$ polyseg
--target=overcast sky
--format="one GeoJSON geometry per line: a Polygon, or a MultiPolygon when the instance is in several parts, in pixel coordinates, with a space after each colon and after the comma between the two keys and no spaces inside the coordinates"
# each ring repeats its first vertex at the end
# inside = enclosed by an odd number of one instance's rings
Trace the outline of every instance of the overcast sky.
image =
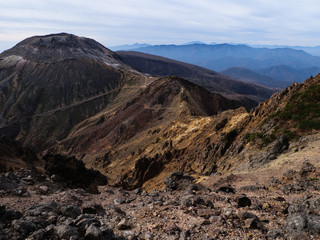
{"type": "Polygon", "coordinates": [[[162,44],[180,44],[192,41],[201,41],[207,43],[216,42],[221,43],[225,42],[259,44],[299,45],[312,46],[320,45],[320,4],[319,0],[172,0],[5,0],[1,0],[0,7],[0,52],[11,47],[26,37],[62,32],[66,32],[95,39],[108,47],[126,44],[139,43],[162,44]]]}

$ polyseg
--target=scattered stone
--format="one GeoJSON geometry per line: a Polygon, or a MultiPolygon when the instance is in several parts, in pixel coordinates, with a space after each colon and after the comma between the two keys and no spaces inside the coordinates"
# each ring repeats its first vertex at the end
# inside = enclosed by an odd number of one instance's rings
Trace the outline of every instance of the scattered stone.
{"type": "Polygon", "coordinates": [[[21,179],[21,181],[28,185],[34,185],[35,183],[35,182],[31,175],[27,177],[21,179]]]}
{"type": "Polygon", "coordinates": [[[294,232],[301,231],[307,228],[307,223],[308,225],[307,218],[305,215],[306,214],[297,214],[299,215],[294,215],[289,217],[287,220],[287,229],[288,227],[289,231],[294,232]]]}
{"type": "Polygon", "coordinates": [[[171,225],[170,225],[166,228],[166,232],[170,235],[176,234],[177,232],[181,232],[181,230],[175,223],[171,225]]]}
{"type": "Polygon", "coordinates": [[[0,174],[0,190],[12,190],[17,188],[18,186],[18,182],[14,180],[9,179],[11,178],[6,178],[5,176],[1,176],[0,174]]]}
{"type": "Polygon", "coordinates": [[[36,230],[36,224],[31,221],[26,220],[22,219],[18,219],[20,220],[14,220],[12,223],[13,229],[20,233],[21,234],[25,236],[32,232],[36,230]]]}
{"type": "Polygon", "coordinates": [[[244,186],[239,189],[241,191],[257,191],[262,190],[266,190],[268,189],[264,186],[255,185],[252,185],[248,186],[244,186]]]}
{"type": "Polygon", "coordinates": [[[86,229],[85,238],[85,239],[92,240],[97,240],[101,239],[103,234],[99,227],[92,225],[91,225],[86,229]]]}
{"type": "Polygon", "coordinates": [[[64,225],[60,225],[55,228],[57,234],[60,239],[69,239],[74,238],[72,239],[77,239],[79,236],[80,235],[78,231],[75,227],[64,225]]]}
{"type": "Polygon", "coordinates": [[[104,189],[104,192],[114,195],[115,194],[114,191],[113,191],[109,188],[108,187],[104,189]]]}
{"type": "Polygon", "coordinates": [[[19,188],[15,189],[14,194],[17,196],[23,196],[26,192],[27,194],[27,189],[23,187],[17,187],[19,188]]]}
{"type": "Polygon", "coordinates": [[[4,175],[6,178],[16,182],[19,183],[19,178],[12,172],[7,172],[9,173],[5,173],[4,175]]]}
{"type": "Polygon", "coordinates": [[[263,227],[263,226],[260,220],[258,219],[260,218],[248,218],[250,219],[246,219],[245,222],[245,226],[250,229],[262,229],[263,227]]]}
{"type": "Polygon", "coordinates": [[[310,205],[310,209],[314,212],[318,214],[320,214],[320,198],[317,198],[313,200],[310,205]]]}
{"type": "Polygon", "coordinates": [[[112,207],[116,213],[120,214],[121,215],[126,216],[125,210],[124,212],[121,208],[120,208],[116,206],[112,206],[112,207]]]}
{"type": "Polygon", "coordinates": [[[89,185],[90,186],[86,188],[86,191],[91,194],[100,194],[99,190],[98,189],[98,185],[96,183],[92,183],[89,185]]]}
{"type": "MultiPolygon", "coordinates": [[[[183,196],[181,199],[181,205],[185,207],[188,207],[200,205],[205,205],[205,201],[201,198],[198,196],[190,195],[186,195],[188,196],[183,196]]],[[[211,202],[212,206],[214,205],[211,202]]]]}
{"type": "MultiPolygon", "coordinates": [[[[12,221],[16,219],[20,219],[22,216],[22,212],[15,210],[7,210],[5,213],[5,217],[7,221],[12,221]]],[[[1,216],[1,212],[0,214],[1,216]]]]}
{"type": "Polygon", "coordinates": [[[229,183],[228,185],[224,185],[218,188],[217,192],[234,193],[233,194],[237,193],[236,192],[236,191],[229,183]]]}
{"type": "Polygon", "coordinates": [[[308,217],[308,227],[311,231],[312,232],[320,234],[320,215],[312,214],[311,213],[308,217]]]}
{"type": "Polygon", "coordinates": [[[39,194],[43,194],[44,195],[48,193],[49,191],[49,187],[45,186],[39,186],[38,191],[39,194]]]}
{"type": "Polygon", "coordinates": [[[252,213],[248,212],[242,212],[238,215],[241,220],[245,222],[245,226],[250,229],[261,229],[263,228],[263,224],[262,223],[258,217],[252,213]]]}
{"type": "Polygon", "coordinates": [[[287,170],[283,175],[283,179],[284,181],[288,181],[293,180],[297,173],[295,170],[291,169],[287,170]]]}
{"type": "Polygon", "coordinates": [[[233,214],[233,209],[229,208],[225,208],[223,209],[224,215],[224,217],[227,218],[231,218],[233,214]]]}
{"type": "Polygon", "coordinates": [[[271,150],[270,154],[279,154],[283,152],[283,151],[288,149],[289,145],[289,138],[285,135],[284,134],[280,136],[276,141],[274,145],[271,150]]]}
{"type": "Polygon", "coordinates": [[[117,228],[120,230],[127,230],[131,229],[131,226],[127,219],[124,218],[118,223],[117,228]]]}
{"type": "Polygon", "coordinates": [[[191,235],[190,230],[185,230],[181,232],[180,235],[180,240],[188,240],[186,239],[190,238],[191,235]]]}
{"type": "Polygon", "coordinates": [[[285,232],[285,230],[280,228],[275,228],[277,229],[270,229],[267,234],[268,238],[273,239],[283,239],[285,232]]]}
{"type": "Polygon", "coordinates": [[[285,202],[286,201],[285,198],[284,198],[280,196],[279,196],[275,198],[276,201],[285,202]]]}
{"type": "Polygon", "coordinates": [[[240,212],[238,215],[238,216],[241,220],[245,220],[251,218],[258,218],[257,216],[250,212],[240,212]]]}
{"type": "Polygon", "coordinates": [[[99,204],[87,203],[83,206],[82,213],[85,214],[93,214],[101,216],[104,216],[105,215],[105,211],[103,207],[99,204]]]}
{"type": "Polygon", "coordinates": [[[81,211],[79,207],[73,205],[70,205],[66,206],[62,206],[60,210],[61,214],[64,216],[69,217],[73,219],[77,218],[81,213],[81,211]]]}
{"type": "Polygon", "coordinates": [[[306,177],[309,173],[317,171],[316,170],[316,168],[308,161],[304,161],[299,172],[299,175],[302,177],[306,177]]]}
{"type": "Polygon", "coordinates": [[[117,198],[115,199],[114,200],[114,204],[116,205],[120,205],[125,203],[127,202],[123,199],[121,198],[117,198]]]}
{"type": "Polygon", "coordinates": [[[145,237],[146,240],[152,240],[153,238],[151,234],[150,233],[146,233],[144,237],[145,237]]]}
{"type": "Polygon", "coordinates": [[[97,226],[100,226],[101,224],[99,220],[95,218],[95,216],[91,214],[81,214],[76,218],[75,223],[74,221],[76,227],[80,229],[80,231],[85,231],[85,229],[89,226],[93,224],[97,226]]]}
{"type": "Polygon", "coordinates": [[[38,240],[45,239],[46,234],[47,235],[51,235],[52,233],[53,232],[49,233],[45,230],[47,229],[40,229],[34,232],[30,235],[30,239],[38,240]]]}
{"type": "Polygon", "coordinates": [[[237,205],[240,208],[245,207],[249,206],[247,207],[251,206],[251,201],[246,195],[242,194],[243,195],[236,196],[234,200],[237,205]]]}
{"type": "Polygon", "coordinates": [[[222,221],[222,217],[220,216],[212,216],[209,218],[209,222],[210,221],[213,223],[220,223],[222,221]]]}

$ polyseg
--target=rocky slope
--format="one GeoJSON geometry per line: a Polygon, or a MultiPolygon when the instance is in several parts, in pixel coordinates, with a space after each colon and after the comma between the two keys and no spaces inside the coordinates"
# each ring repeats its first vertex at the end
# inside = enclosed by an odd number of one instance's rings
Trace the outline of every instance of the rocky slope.
{"type": "Polygon", "coordinates": [[[318,239],[320,235],[320,205],[319,184],[320,170],[306,160],[297,170],[289,170],[281,174],[277,173],[272,175],[254,174],[238,174],[226,176],[212,176],[201,184],[196,183],[192,176],[178,172],[172,173],[165,181],[165,191],[156,191],[148,192],[137,189],[130,191],[104,186],[99,187],[100,194],[92,194],[81,188],[68,188],[48,176],[39,178],[30,171],[21,170],[16,173],[8,173],[0,176],[0,239],[98,239],[186,239],[318,239]]]}

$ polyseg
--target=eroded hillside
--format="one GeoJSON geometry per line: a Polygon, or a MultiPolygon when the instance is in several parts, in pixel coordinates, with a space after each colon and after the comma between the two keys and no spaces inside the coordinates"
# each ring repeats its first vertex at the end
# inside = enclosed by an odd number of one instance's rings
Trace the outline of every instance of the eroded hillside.
{"type": "Polygon", "coordinates": [[[96,127],[87,127],[69,136],[68,140],[63,142],[58,150],[81,157],[90,166],[98,169],[107,175],[111,184],[131,189],[142,186],[149,190],[161,188],[164,179],[172,172],[177,170],[200,176],[213,174],[217,172],[225,173],[255,170],[265,166],[289,151],[288,149],[298,144],[302,137],[317,132],[319,120],[317,116],[319,105],[315,101],[319,95],[319,76],[309,79],[301,84],[294,84],[283,91],[274,95],[250,113],[244,107],[232,110],[227,110],[228,106],[213,98],[211,105],[208,97],[201,102],[213,107],[215,104],[221,108],[210,112],[196,100],[198,95],[193,89],[182,90],[181,86],[173,92],[175,84],[166,82],[161,94],[156,92],[159,82],[155,82],[141,94],[139,98],[127,104],[126,108],[111,117],[107,117],[104,123],[97,123],[98,119],[93,118],[96,127]],[[303,119],[295,117],[294,112],[303,110],[305,114],[303,119]],[[292,111],[289,119],[287,111],[292,111]],[[162,99],[163,93],[167,93],[166,97],[162,99]],[[221,106],[226,106],[225,110],[221,106]]]}

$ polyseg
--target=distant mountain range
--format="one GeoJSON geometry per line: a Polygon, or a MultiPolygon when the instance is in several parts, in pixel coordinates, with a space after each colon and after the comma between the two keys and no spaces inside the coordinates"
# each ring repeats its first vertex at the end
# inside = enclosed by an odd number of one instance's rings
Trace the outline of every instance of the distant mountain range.
{"type": "Polygon", "coordinates": [[[306,52],[312,55],[316,56],[320,56],[320,46],[308,47],[310,46],[298,46],[280,45],[249,45],[252,47],[273,48],[289,48],[297,50],[301,50],[306,52]]]}
{"type": "MultiPolygon", "coordinates": [[[[280,45],[261,45],[241,44],[231,43],[227,43],[225,44],[236,45],[246,45],[250,47],[257,48],[280,49],[278,48],[288,48],[297,50],[301,50],[314,56],[320,56],[320,46],[312,46],[314,47],[306,46],[300,46],[280,45]]],[[[142,44],[136,43],[134,44],[128,44],[110,47],[111,50],[116,51],[123,51],[137,49],[137,48],[151,46],[155,46],[155,45],[144,43],[142,44]]],[[[203,42],[199,41],[192,41],[182,44],[177,44],[180,45],[190,45],[195,44],[214,45],[219,45],[219,43],[213,42],[207,44],[203,42]]]]}
{"type": "Polygon", "coordinates": [[[309,77],[315,75],[320,72],[320,57],[312,55],[308,53],[320,54],[320,47],[301,47],[297,46],[290,48],[286,46],[280,46],[272,45],[268,46],[258,45],[254,47],[236,44],[206,44],[194,41],[183,45],[158,45],[140,46],[134,49],[135,44],[125,49],[156,55],[188,63],[196,65],[219,72],[224,71],[225,74],[239,80],[259,83],[271,87],[278,87],[282,88],[295,81],[300,82],[309,77]],[[252,80],[253,72],[260,75],[258,79],[252,80]],[[265,77],[270,77],[267,82],[265,77]],[[238,68],[242,69],[241,74],[238,68]],[[250,74],[246,76],[245,72],[250,74]]]}
{"type": "Polygon", "coordinates": [[[232,78],[237,79],[244,81],[262,85],[275,88],[279,88],[281,89],[286,87],[290,85],[291,83],[290,81],[286,81],[276,80],[271,77],[267,76],[267,74],[263,75],[250,70],[245,68],[236,67],[232,67],[220,72],[222,74],[226,76],[228,76],[232,78]]]}
{"type": "Polygon", "coordinates": [[[114,51],[125,50],[130,50],[139,48],[144,47],[153,46],[149,44],[142,44],[136,43],[134,44],[130,44],[122,45],[111,47],[110,46],[110,50],[114,51]]]}
{"type": "Polygon", "coordinates": [[[242,67],[254,70],[266,68],[278,65],[285,65],[299,69],[313,67],[320,67],[320,57],[313,56],[303,51],[286,48],[276,49],[258,48],[254,48],[244,45],[219,44],[217,45],[193,44],[191,45],[183,45],[179,46],[175,45],[161,45],[144,47],[136,49],[138,51],[170,58],[181,61],[186,62],[208,68],[216,71],[220,71],[232,67],[242,67]]]}
{"type": "Polygon", "coordinates": [[[301,79],[305,79],[311,76],[315,76],[316,75],[320,72],[320,68],[318,67],[314,67],[299,69],[293,68],[289,66],[285,65],[277,65],[269,68],[256,70],[257,73],[265,75],[270,77],[281,82],[285,80],[287,82],[301,82],[301,79]]]}

